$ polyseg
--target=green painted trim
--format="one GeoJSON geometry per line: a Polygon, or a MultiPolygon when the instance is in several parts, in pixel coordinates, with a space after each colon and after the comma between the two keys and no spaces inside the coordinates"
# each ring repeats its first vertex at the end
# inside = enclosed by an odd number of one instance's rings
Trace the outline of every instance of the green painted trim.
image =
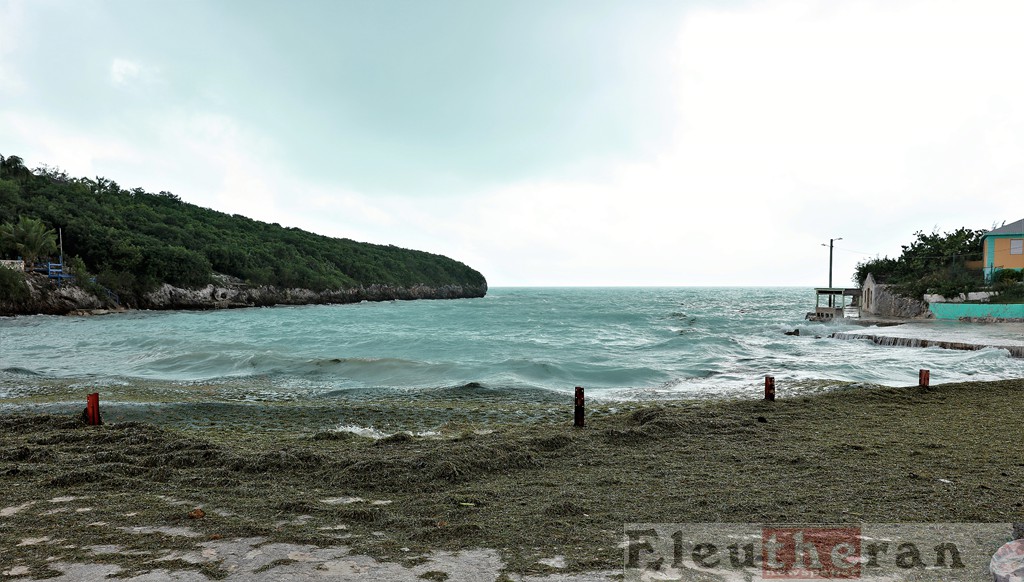
{"type": "Polygon", "coordinates": [[[1024,319],[1024,304],[975,304],[953,303],[933,303],[929,305],[929,309],[938,319],[949,320],[957,320],[961,318],[989,318],[1012,319],[1024,319]]]}

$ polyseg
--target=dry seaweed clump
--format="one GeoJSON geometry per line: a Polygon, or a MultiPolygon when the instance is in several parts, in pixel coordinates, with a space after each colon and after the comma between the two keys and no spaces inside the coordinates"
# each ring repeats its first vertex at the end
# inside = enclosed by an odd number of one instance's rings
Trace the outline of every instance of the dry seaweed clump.
{"type": "MultiPolygon", "coordinates": [[[[617,403],[618,413],[593,405],[586,429],[573,429],[570,413],[556,424],[546,419],[460,426],[450,437],[422,438],[403,432],[396,438],[327,437],[313,425],[301,436],[253,427],[245,432],[169,428],[134,421],[87,427],[74,417],[55,415],[0,415],[0,546],[5,560],[28,567],[33,577],[52,575],[48,565],[56,561],[113,563],[134,574],[160,568],[201,569],[181,558],[209,541],[257,538],[326,548],[342,544],[384,560],[413,564],[428,551],[491,548],[500,551],[510,573],[549,572],[537,560],[564,555],[566,571],[620,568],[622,524],[638,522],[757,522],[852,523],[904,521],[1024,522],[1024,508],[1017,489],[1024,476],[1024,460],[1006,442],[1006,427],[1018,425],[1024,380],[917,388],[864,388],[776,401],[675,402],[629,407],[617,403]]],[[[210,578],[225,575],[216,562],[200,566],[210,578]]],[[[255,418],[271,418],[276,409],[269,407],[255,418]]]]}

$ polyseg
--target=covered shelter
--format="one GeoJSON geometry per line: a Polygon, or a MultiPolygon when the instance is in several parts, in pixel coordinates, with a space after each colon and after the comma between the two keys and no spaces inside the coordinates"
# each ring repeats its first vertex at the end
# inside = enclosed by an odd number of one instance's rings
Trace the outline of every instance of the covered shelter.
{"type": "Polygon", "coordinates": [[[855,288],[843,288],[827,287],[825,288],[815,288],[816,298],[814,311],[807,313],[806,319],[814,321],[829,321],[835,319],[859,317],[859,302],[862,290],[855,288]]]}

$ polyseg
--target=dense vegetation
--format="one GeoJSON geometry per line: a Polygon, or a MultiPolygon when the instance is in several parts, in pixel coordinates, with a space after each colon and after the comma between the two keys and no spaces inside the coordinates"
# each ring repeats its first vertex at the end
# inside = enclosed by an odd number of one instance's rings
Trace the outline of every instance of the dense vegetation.
{"type": "Polygon", "coordinates": [[[28,298],[29,292],[24,276],[13,270],[4,268],[0,268],[0,297],[10,302],[19,303],[28,298]]]}
{"type": "Polygon", "coordinates": [[[0,224],[0,244],[13,249],[29,264],[35,264],[40,258],[52,255],[57,252],[57,236],[53,229],[49,229],[39,220],[22,215],[17,222],[0,224]]]}
{"type": "Polygon", "coordinates": [[[1024,303],[1024,285],[1021,284],[1024,279],[1024,272],[1008,269],[1004,269],[996,272],[993,278],[992,290],[998,292],[998,295],[990,300],[994,303],[1024,303]]]}
{"type": "Polygon", "coordinates": [[[910,244],[902,246],[902,254],[894,259],[888,257],[871,259],[857,264],[854,280],[861,286],[869,272],[877,281],[894,285],[897,292],[906,296],[919,298],[926,293],[936,293],[951,296],[976,290],[984,283],[980,265],[976,267],[970,263],[982,260],[984,230],[975,230],[960,228],[952,232],[927,234],[921,231],[915,232],[916,240],[910,244]]]}
{"type": "MultiPolygon", "coordinates": [[[[337,239],[227,214],[189,204],[169,192],[150,193],[138,188],[127,190],[107,178],[70,178],[66,173],[45,167],[30,171],[17,156],[0,157],[0,221],[12,227],[23,218],[39,219],[48,229],[62,228],[65,257],[81,257],[80,267],[98,276],[96,281],[128,298],[150,291],[164,282],[181,287],[199,287],[210,283],[215,272],[253,283],[318,291],[376,284],[407,286],[419,284],[485,286],[484,276],[466,265],[443,256],[395,247],[337,239]]],[[[15,256],[20,254],[8,237],[2,237],[0,256],[15,256]]]]}

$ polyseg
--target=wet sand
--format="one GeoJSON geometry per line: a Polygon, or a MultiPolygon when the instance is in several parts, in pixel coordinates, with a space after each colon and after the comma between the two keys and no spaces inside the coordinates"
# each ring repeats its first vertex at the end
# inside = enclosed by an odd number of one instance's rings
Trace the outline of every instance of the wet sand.
{"type": "Polygon", "coordinates": [[[855,386],[767,403],[760,400],[609,402],[589,406],[586,429],[573,429],[571,404],[559,396],[514,399],[479,389],[457,390],[424,401],[368,398],[305,406],[271,403],[105,404],[105,426],[82,426],[73,405],[37,401],[0,414],[0,552],[3,568],[35,578],[59,575],[63,568],[119,568],[122,577],[160,570],[166,576],[199,573],[211,578],[297,573],[307,565],[323,575],[352,561],[386,565],[392,579],[525,579],[554,574],[601,580],[622,567],[622,524],[636,522],[862,523],[904,521],[961,522],[1024,522],[1024,461],[1018,447],[1024,432],[1024,380],[899,388],[855,386]],[[328,428],[347,425],[377,427],[390,437],[374,439],[328,428]],[[467,574],[457,555],[487,566],[467,574]],[[236,556],[272,556],[247,563],[236,556]]]}

